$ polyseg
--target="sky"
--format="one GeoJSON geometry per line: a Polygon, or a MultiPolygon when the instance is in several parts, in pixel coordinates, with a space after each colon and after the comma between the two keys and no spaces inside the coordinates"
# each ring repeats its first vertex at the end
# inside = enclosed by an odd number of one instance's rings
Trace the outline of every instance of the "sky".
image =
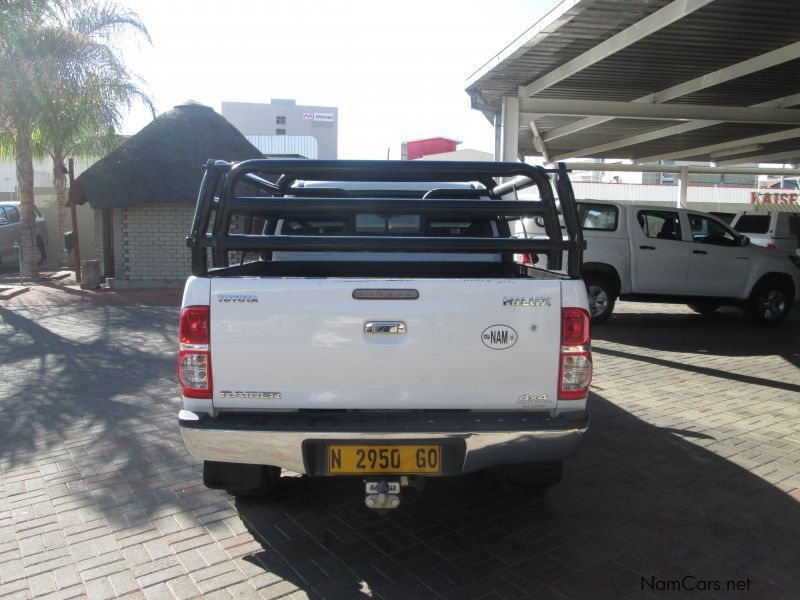
{"type": "MultiPolygon", "coordinates": [[[[481,112],[471,109],[469,97],[464,90],[467,78],[558,3],[554,0],[496,0],[492,2],[437,0],[377,1],[233,0],[209,2],[202,0],[117,0],[138,14],[150,32],[152,43],[129,37],[120,41],[124,61],[143,81],[160,114],[189,99],[208,105],[220,113],[222,101],[269,102],[271,98],[295,98],[299,104],[339,107],[339,159],[371,159],[400,158],[400,142],[441,135],[463,141],[461,147],[494,152],[494,131],[481,112]]],[[[125,120],[123,133],[134,134],[152,118],[143,107],[134,108],[125,120]]]]}

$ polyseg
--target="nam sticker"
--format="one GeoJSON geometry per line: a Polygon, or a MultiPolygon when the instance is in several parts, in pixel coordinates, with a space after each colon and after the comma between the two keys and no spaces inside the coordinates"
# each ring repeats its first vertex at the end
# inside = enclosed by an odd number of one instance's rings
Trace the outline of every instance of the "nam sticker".
{"type": "Polygon", "coordinates": [[[481,335],[481,340],[484,345],[494,350],[502,350],[512,347],[516,342],[518,338],[517,332],[509,326],[499,324],[490,326],[483,331],[481,335]]]}

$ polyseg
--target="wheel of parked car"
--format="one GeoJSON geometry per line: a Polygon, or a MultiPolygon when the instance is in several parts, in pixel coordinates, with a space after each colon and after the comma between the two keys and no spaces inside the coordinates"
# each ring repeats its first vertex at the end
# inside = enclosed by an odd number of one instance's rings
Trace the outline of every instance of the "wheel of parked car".
{"type": "Polygon", "coordinates": [[[791,286],[782,280],[774,278],[769,278],[760,282],[754,287],[746,306],[746,312],[752,321],[760,325],[778,325],[787,315],[793,302],[794,294],[791,286]]]}
{"type": "Polygon", "coordinates": [[[612,315],[616,300],[616,291],[611,281],[605,278],[589,276],[584,279],[586,285],[591,319],[591,324],[596,325],[604,322],[612,315]]]}
{"type": "Polygon", "coordinates": [[[701,301],[698,301],[688,304],[688,307],[695,312],[704,315],[709,315],[718,309],[721,305],[715,302],[701,301]]]}

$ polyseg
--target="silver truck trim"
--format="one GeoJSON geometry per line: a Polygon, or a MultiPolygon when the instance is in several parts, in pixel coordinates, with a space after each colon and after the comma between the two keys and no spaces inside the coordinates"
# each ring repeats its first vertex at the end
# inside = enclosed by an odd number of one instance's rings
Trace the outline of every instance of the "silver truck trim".
{"type": "Polygon", "coordinates": [[[423,439],[427,441],[462,439],[466,445],[466,453],[462,473],[469,473],[493,466],[535,461],[547,462],[564,459],[574,452],[588,426],[588,420],[579,420],[564,428],[535,431],[498,431],[433,433],[425,431],[413,432],[348,432],[292,431],[197,427],[191,426],[200,420],[200,415],[182,409],[180,413],[181,432],[185,445],[192,455],[199,459],[225,462],[274,465],[301,474],[307,474],[303,456],[303,444],[305,440],[325,441],[345,440],[349,441],[408,440],[423,439]]]}

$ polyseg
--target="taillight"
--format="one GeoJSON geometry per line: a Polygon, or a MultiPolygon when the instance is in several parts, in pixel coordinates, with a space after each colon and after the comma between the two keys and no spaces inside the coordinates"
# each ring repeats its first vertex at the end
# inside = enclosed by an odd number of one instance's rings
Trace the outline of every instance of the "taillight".
{"type": "Polygon", "coordinates": [[[526,253],[527,254],[515,254],[514,257],[515,261],[524,264],[529,264],[534,265],[538,263],[538,255],[534,254],[530,254],[526,253]]]}
{"type": "Polygon", "coordinates": [[[590,346],[591,342],[590,333],[590,317],[586,310],[574,307],[562,308],[561,351],[559,369],[559,400],[565,400],[582,399],[586,397],[592,376],[592,364],[590,346]]]}
{"type": "Polygon", "coordinates": [[[771,243],[767,243],[766,247],[770,249],[777,249],[776,245],[770,242],[771,243]]]}
{"type": "Polygon", "coordinates": [[[207,345],[209,342],[209,306],[191,306],[183,309],[180,318],[180,344],[203,344],[207,345]]]}
{"type": "Polygon", "coordinates": [[[186,397],[211,399],[212,395],[212,374],[210,356],[210,314],[208,306],[191,306],[183,309],[180,316],[180,353],[178,361],[178,377],[182,387],[182,394],[186,397]]]}

